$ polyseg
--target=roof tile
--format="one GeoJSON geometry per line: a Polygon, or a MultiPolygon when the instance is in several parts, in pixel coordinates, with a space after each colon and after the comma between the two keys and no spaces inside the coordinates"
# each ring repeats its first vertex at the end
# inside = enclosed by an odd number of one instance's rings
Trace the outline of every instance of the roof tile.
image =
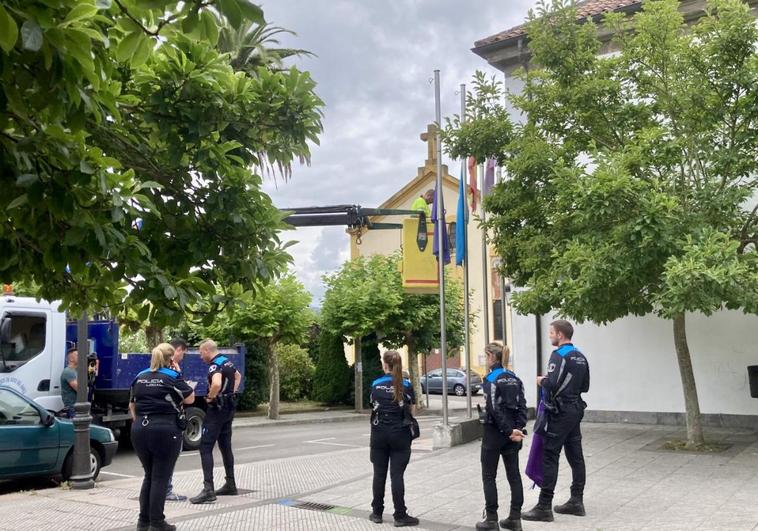
{"type": "MultiPolygon", "coordinates": [[[[584,0],[576,4],[577,12],[577,19],[581,20],[608,12],[614,11],[622,8],[637,4],[641,4],[643,0],[584,0]]],[[[526,25],[523,24],[485,38],[475,42],[475,48],[479,48],[488,45],[503,41],[526,34],[526,25]]]]}

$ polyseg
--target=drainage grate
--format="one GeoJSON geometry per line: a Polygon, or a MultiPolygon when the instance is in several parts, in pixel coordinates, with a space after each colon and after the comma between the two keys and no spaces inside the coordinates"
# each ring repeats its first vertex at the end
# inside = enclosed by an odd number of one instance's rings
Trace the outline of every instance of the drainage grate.
{"type": "Polygon", "coordinates": [[[318,503],[312,502],[299,502],[292,506],[297,508],[302,509],[314,511],[330,511],[336,508],[335,506],[327,504],[318,503]]]}

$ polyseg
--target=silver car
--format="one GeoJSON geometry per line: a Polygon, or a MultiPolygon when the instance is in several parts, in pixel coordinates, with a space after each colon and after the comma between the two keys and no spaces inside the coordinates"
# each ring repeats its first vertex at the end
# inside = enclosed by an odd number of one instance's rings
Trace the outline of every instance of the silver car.
{"type": "MultiPolygon", "coordinates": [[[[447,369],[447,382],[448,392],[460,396],[466,396],[466,375],[465,370],[459,369],[447,369]]],[[[422,388],[422,392],[426,392],[428,384],[429,393],[442,393],[442,369],[436,369],[429,372],[421,377],[420,381],[422,388]]],[[[471,371],[471,391],[472,395],[477,394],[481,388],[482,383],[482,379],[475,371],[471,371]]]]}

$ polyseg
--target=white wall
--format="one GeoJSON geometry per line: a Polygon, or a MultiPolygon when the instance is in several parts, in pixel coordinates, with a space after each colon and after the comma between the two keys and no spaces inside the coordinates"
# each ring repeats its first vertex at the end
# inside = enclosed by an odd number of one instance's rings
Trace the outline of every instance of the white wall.
{"type": "MultiPolygon", "coordinates": [[[[652,316],[623,318],[604,327],[591,324],[576,325],[574,342],[588,358],[591,370],[591,388],[585,399],[590,410],[648,412],[685,412],[682,388],[673,341],[672,323],[652,316]]],[[[758,328],[758,317],[733,311],[723,311],[709,317],[698,314],[687,314],[687,332],[702,414],[758,415],[758,400],[750,397],[746,366],[758,364],[758,345],[753,334],[758,328]]],[[[524,381],[529,405],[535,405],[536,345],[535,317],[515,315],[513,333],[516,371],[524,381]]],[[[552,316],[542,316],[543,344],[543,366],[547,364],[551,349],[547,339],[547,330],[552,316]]]]}

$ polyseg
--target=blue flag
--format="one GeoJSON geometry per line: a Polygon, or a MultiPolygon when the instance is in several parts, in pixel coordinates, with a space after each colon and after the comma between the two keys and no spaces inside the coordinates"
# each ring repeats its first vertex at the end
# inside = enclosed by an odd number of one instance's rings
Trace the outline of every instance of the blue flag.
{"type": "Polygon", "coordinates": [[[457,208],[456,225],[456,242],[455,246],[456,258],[456,265],[461,266],[466,259],[467,249],[466,241],[468,216],[467,199],[466,188],[464,180],[464,163],[462,163],[461,172],[459,183],[459,196],[457,208]]]}
{"type": "MultiPolygon", "coordinates": [[[[434,201],[432,207],[431,220],[435,228],[433,242],[433,253],[439,262],[439,232],[437,223],[438,199],[437,188],[435,187],[434,201]]],[[[443,264],[449,264],[451,260],[450,251],[450,244],[447,232],[447,226],[444,222],[444,198],[440,210],[443,216],[443,264]]]]}

